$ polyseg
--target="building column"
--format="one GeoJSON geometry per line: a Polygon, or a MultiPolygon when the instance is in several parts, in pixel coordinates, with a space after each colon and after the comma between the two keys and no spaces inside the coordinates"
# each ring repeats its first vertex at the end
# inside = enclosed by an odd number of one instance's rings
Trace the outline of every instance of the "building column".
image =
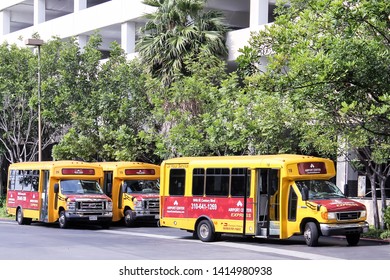
{"type": "Polygon", "coordinates": [[[352,168],[351,163],[352,159],[357,158],[350,152],[346,153],[348,154],[344,154],[337,157],[336,168],[336,184],[343,193],[345,191],[345,187],[347,184],[349,191],[348,196],[358,196],[358,172],[352,168]]]}
{"type": "Polygon", "coordinates": [[[45,0],[34,0],[34,25],[37,25],[41,23],[45,22],[45,13],[46,7],[45,0]]]}
{"type": "Polygon", "coordinates": [[[74,11],[75,13],[79,11],[87,8],[87,0],[74,0],[74,11]]]}
{"type": "Polygon", "coordinates": [[[87,44],[88,42],[88,38],[89,39],[87,35],[78,35],[77,37],[77,41],[81,52],[85,51],[84,50],[84,48],[87,44]]]}
{"type": "Polygon", "coordinates": [[[5,35],[9,33],[10,33],[10,12],[6,10],[4,10],[0,12],[0,35],[5,35]]]}
{"type": "Polygon", "coordinates": [[[250,28],[254,28],[260,25],[266,24],[268,23],[268,19],[269,5],[268,0],[250,0],[250,28]]]}
{"type": "Polygon", "coordinates": [[[136,27],[134,22],[126,22],[121,24],[121,46],[123,50],[124,50],[126,54],[133,53],[135,52],[136,27]]]}

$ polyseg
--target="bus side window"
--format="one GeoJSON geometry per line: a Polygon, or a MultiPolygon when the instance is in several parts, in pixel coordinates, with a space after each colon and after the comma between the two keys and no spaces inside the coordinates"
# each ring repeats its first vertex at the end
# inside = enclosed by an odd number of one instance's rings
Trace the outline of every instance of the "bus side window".
{"type": "Polygon", "coordinates": [[[232,169],[231,180],[231,196],[233,197],[240,196],[244,196],[245,192],[245,181],[247,186],[246,188],[247,194],[245,195],[249,196],[250,192],[250,173],[248,169],[246,168],[234,168],[232,169]],[[247,176],[247,178],[244,177],[247,176]]]}
{"type": "Polygon", "coordinates": [[[23,170],[18,170],[16,174],[15,186],[15,190],[22,190],[23,188],[24,179],[23,170]]]}
{"type": "Polygon", "coordinates": [[[297,209],[298,197],[294,190],[292,186],[291,185],[289,191],[290,191],[289,195],[288,206],[288,220],[291,221],[296,221],[297,213],[297,209]]]}
{"type": "Polygon", "coordinates": [[[17,173],[16,170],[10,170],[8,188],[10,190],[14,190],[15,188],[15,178],[17,173]]]}
{"type": "Polygon", "coordinates": [[[33,170],[31,176],[32,191],[38,191],[39,187],[39,170],[33,170]]]}
{"type": "Polygon", "coordinates": [[[206,195],[211,195],[226,196],[227,198],[229,191],[229,182],[230,170],[227,168],[209,168],[206,172],[206,195]]]}
{"type": "Polygon", "coordinates": [[[204,194],[204,186],[205,174],[205,170],[202,168],[196,168],[193,170],[192,189],[192,195],[196,195],[201,196],[204,194]]]}
{"type": "Polygon", "coordinates": [[[170,171],[169,184],[169,194],[172,195],[178,195],[182,196],[184,195],[185,181],[185,169],[171,169],[170,171]]]}

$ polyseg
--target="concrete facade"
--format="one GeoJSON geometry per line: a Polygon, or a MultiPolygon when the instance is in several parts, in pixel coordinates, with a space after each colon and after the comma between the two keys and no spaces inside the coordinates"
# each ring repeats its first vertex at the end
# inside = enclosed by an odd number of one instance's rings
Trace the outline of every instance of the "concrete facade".
{"type": "MultiPolygon", "coordinates": [[[[22,45],[25,39],[29,38],[34,34],[39,34],[40,38],[46,41],[54,36],[64,39],[71,37],[78,37],[81,48],[87,41],[89,36],[97,31],[103,36],[102,52],[109,50],[110,43],[114,41],[118,42],[130,57],[135,55],[135,44],[138,35],[137,31],[145,22],[144,14],[154,11],[151,7],[142,4],[142,0],[1,0],[0,5],[0,41],[22,45]]],[[[224,12],[227,23],[233,31],[229,32],[227,39],[229,51],[229,61],[234,61],[238,54],[238,49],[244,46],[248,40],[251,31],[258,30],[273,21],[273,12],[276,0],[207,0],[207,9],[214,9],[224,12]]]]}

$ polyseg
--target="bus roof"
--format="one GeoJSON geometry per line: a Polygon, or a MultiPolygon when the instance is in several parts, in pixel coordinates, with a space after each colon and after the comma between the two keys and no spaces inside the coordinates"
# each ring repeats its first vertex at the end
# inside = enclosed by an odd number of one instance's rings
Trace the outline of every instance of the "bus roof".
{"type": "Polygon", "coordinates": [[[281,166],[286,164],[299,162],[322,161],[330,161],[330,159],[311,156],[294,154],[278,154],[274,155],[254,155],[232,156],[214,156],[192,157],[183,157],[168,159],[162,163],[175,164],[189,164],[200,165],[205,163],[206,160],[209,165],[231,162],[231,164],[242,165],[260,165],[281,166]]]}
{"type": "Polygon", "coordinates": [[[58,161],[45,161],[37,162],[39,161],[29,162],[22,162],[12,163],[9,168],[21,168],[25,169],[30,168],[35,169],[39,168],[44,169],[49,169],[54,167],[65,166],[69,167],[70,166],[84,166],[93,167],[92,163],[87,162],[70,160],[62,160],[58,161]]]}
{"type": "Polygon", "coordinates": [[[100,166],[104,168],[102,169],[106,169],[125,168],[123,167],[130,168],[151,167],[156,168],[160,168],[160,166],[158,165],[153,164],[149,163],[128,161],[119,161],[117,162],[96,162],[95,164],[99,165],[100,166]]]}

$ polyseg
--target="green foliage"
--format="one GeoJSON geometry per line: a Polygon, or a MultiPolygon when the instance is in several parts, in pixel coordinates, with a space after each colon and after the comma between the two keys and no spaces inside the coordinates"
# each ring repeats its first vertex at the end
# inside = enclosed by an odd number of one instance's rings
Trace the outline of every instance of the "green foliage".
{"type": "Polygon", "coordinates": [[[370,227],[367,233],[362,233],[362,237],[377,239],[381,239],[381,236],[385,231],[381,229],[373,228],[375,227],[370,227]]]}
{"type": "Polygon", "coordinates": [[[37,98],[36,91],[37,79],[36,81],[37,65],[37,57],[28,49],[4,43],[0,45],[0,108],[2,112],[0,119],[0,145],[5,151],[4,156],[10,163],[21,160],[32,160],[36,156],[37,150],[37,110],[35,106],[37,98]]]}
{"type": "Polygon", "coordinates": [[[146,89],[146,77],[142,66],[136,58],[129,62],[120,46],[116,42],[111,45],[110,58],[100,65],[100,53],[98,49],[100,42],[100,35],[91,39],[82,53],[75,42],[70,42],[64,49],[65,55],[71,61],[79,61],[77,71],[68,72],[64,71],[59,80],[61,86],[59,92],[59,100],[67,100],[65,104],[68,117],[66,123],[70,127],[60,143],[53,148],[53,156],[57,159],[81,159],[89,161],[104,160],[141,160],[151,162],[156,161],[150,149],[153,143],[144,143],[139,135],[149,122],[151,117],[150,112],[151,108],[146,89]]]}
{"type": "Polygon", "coordinates": [[[388,230],[390,230],[390,206],[389,206],[385,209],[384,216],[384,222],[388,230]]]}
{"type": "Polygon", "coordinates": [[[6,212],[6,198],[4,197],[0,197],[0,217],[5,218],[9,217],[10,215],[9,216],[6,212]]]}
{"type": "Polygon", "coordinates": [[[387,163],[390,140],[389,126],[390,118],[388,92],[390,92],[390,77],[388,73],[390,62],[390,38],[388,34],[388,14],[390,3],[384,0],[372,1],[368,0],[354,1],[324,0],[315,1],[291,0],[287,6],[282,1],[278,2],[276,22],[251,37],[250,46],[241,49],[242,55],[238,60],[240,73],[248,83],[248,87],[256,87],[258,92],[266,92],[271,96],[280,95],[280,103],[287,105],[294,121],[293,134],[298,137],[300,149],[306,152],[315,151],[320,154],[334,157],[338,153],[342,152],[340,143],[348,143],[349,148],[356,151],[359,156],[364,155],[358,151],[367,147],[369,152],[365,153],[363,161],[375,164],[387,163]],[[261,57],[266,57],[268,63],[266,69],[261,68],[261,57]]]}
{"type": "Polygon", "coordinates": [[[170,84],[177,73],[186,74],[186,65],[185,60],[188,56],[194,57],[203,52],[211,56],[225,56],[227,52],[225,44],[225,35],[227,28],[224,24],[224,20],[221,12],[211,10],[207,11],[204,10],[205,0],[145,0],[144,3],[157,8],[155,12],[145,16],[148,20],[146,24],[141,30],[140,38],[136,45],[138,51],[142,60],[150,73],[154,76],[162,80],[165,85],[170,84]]]}
{"type": "Polygon", "coordinates": [[[387,230],[385,231],[380,234],[380,238],[383,239],[390,239],[390,230],[387,230]]]}

